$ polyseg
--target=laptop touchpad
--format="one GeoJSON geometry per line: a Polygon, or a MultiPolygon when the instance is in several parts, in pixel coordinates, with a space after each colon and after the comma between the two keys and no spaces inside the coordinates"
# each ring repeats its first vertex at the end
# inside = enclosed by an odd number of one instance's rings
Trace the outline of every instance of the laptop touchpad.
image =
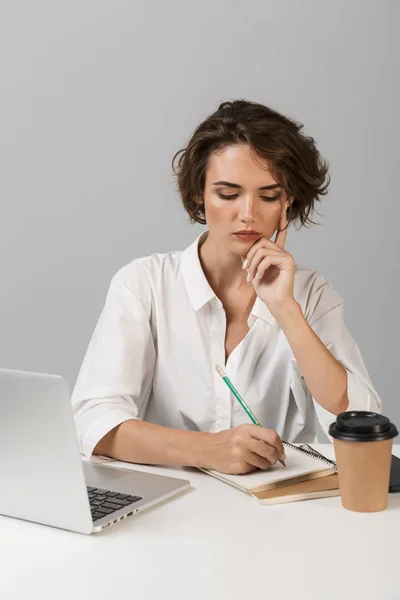
{"type": "Polygon", "coordinates": [[[102,488],[115,491],[122,487],[121,484],[125,481],[123,480],[132,482],[132,473],[128,472],[121,472],[112,468],[102,467],[102,466],[87,462],[83,462],[86,484],[89,486],[102,488]],[[117,485],[119,481],[120,485],[117,485]]]}

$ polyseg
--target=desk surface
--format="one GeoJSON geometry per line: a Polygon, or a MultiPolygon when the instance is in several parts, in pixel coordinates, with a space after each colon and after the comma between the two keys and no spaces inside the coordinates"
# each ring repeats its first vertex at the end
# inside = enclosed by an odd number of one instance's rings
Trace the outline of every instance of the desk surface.
{"type": "MultiPolygon", "coordinates": [[[[399,568],[400,526],[400,494],[389,494],[389,510],[371,514],[352,513],[342,508],[340,497],[313,500],[274,506],[263,506],[247,495],[205,474],[192,469],[177,469],[126,465],[133,468],[184,477],[192,482],[192,489],[164,504],[139,514],[95,535],[85,536],[0,516],[0,598],[7,600],[30,598],[66,600],[113,600],[119,598],[194,600],[231,600],[254,597],[324,599],[337,598],[393,600],[400,598],[399,568]]],[[[328,456],[333,456],[333,446],[314,446],[328,456]]],[[[400,444],[392,452],[400,457],[400,444]]]]}

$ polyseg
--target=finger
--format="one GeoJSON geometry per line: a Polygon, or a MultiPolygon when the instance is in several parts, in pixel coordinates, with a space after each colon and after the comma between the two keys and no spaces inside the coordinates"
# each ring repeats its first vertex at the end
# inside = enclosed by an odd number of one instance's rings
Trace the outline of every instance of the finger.
{"type": "Polygon", "coordinates": [[[244,460],[249,464],[258,468],[258,469],[265,470],[269,468],[271,466],[269,461],[258,454],[250,451],[249,451],[244,455],[244,460]]]}
{"type": "Polygon", "coordinates": [[[283,249],[285,245],[287,236],[287,226],[288,222],[287,220],[286,205],[284,207],[281,214],[281,218],[280,218],[276,235],[274,242],[283,249]]]}
{"type": "Polygon", "coordinates": [[[267,269],[271,266],[275,266],[281,270],[286,264],[285,260],[285,256],[279,255],[273,256],[269,253],[261,262],[258,266],[254,275],[254,280],[258,281],[262,279],[267,269]]]}
{"type": "Polygon", "coordinates": [[[248,443],[248,449],[257,454],[264,459],[265,459],[272,465],[276,464],[279,458],[277,450],[272,446],[268,444],[261,440],[257,440],[251,437],[248,443]]]}
{"type": "Polygon", "coordinates": [[[257,270],[264,259],[268,256],[278,256],[282,257],[284,256],[281,250],[272,249],[268,248],[260,247],[257,251],[253,256],[247,270],[251,277],[247,280],[252,280],[256,274],[257,270]]]}
{"type": "Polygon", "coordinates": [[[269,249],[280,250],[275,243],[268,239],[264,237],[262,237],[253,244],[249,250],[244,261],[242,266],[246,269],[249,265],[256,252],[261,248],[265,248],[269,249]]]}
{"type": "Polygon", "coordinates": [[[282,443],[281,439],[278,434],[274,430],[265,428],[255,425],[250,425],[248,429],[250,435],[256,439],[261,440],[274,447],[278,453],[279,457],[284,454],[284,447],[282,443]]]}

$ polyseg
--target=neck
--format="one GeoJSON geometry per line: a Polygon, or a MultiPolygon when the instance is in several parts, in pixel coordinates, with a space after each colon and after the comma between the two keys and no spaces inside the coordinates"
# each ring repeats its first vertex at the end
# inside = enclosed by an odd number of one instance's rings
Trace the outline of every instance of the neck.
{"type": "Polygon", "coordinates": [[[252,291],[252,285],[246,281],[247,272],[242,267],[242,257],[234,254],[216,240],[215,241],[208,231],[205,238],[199,245],[199,258],[206,277],[211,287],[219,298],[228,290],[231,292],[242,290],[247,292],[252,291]]]}

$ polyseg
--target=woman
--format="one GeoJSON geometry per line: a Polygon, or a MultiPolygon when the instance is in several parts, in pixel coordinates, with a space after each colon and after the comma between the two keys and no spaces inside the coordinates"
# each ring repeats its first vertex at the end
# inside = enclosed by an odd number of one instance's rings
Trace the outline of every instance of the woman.
{"type": "Polygon", "coordinates": [[[329,181],[326,164],[315,147],[313,138],[304,136],[301,125],[262,105],[245,101],[225,102],[196,129],[187,147],[176,154],[173,161],[183,204],[193,222],[207,224],[207,229],[185,250],[139,258],[121,269],[112,279],[106,302],[88,349],[77,380],[72,399],[81,450],[85,455],[100,454],[131,462],[206,467],[229,473],[244,473],[285,460],[282,440],[293,442],[316,442],[318,419],[325,431],[338,413],[351,409],[381,411],[381,402],[372,385],[358,347],[344,325],[343,300],[328,281],[312,270],[298,267],[285,246],[289,224],[296,221],[306,225],[320,195],[325,194],[329,181]],[[240,404],[234,398],[214,368],[220,364],[264,427],[252,425],[240,404]]]}

